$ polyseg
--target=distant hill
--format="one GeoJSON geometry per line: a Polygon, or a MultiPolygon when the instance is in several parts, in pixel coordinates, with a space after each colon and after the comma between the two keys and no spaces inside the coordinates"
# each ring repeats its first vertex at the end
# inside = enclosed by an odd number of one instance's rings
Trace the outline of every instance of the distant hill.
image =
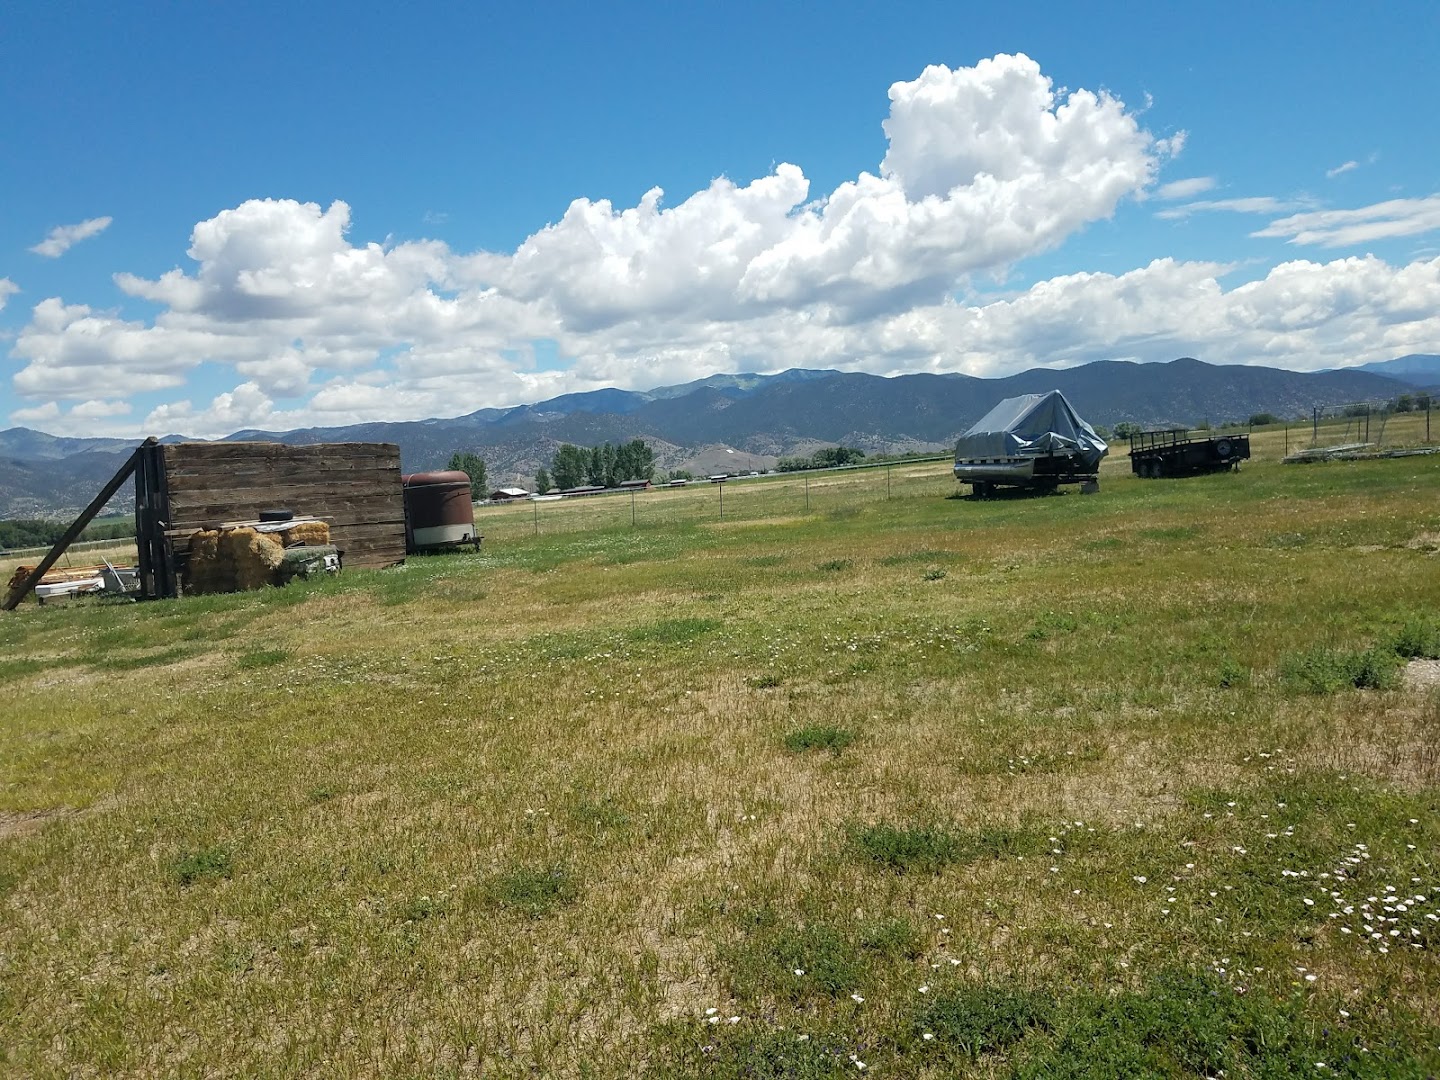
{"type": "Polygon", "coordinates": [[[1440,355],[1432,354],[1411,354],[1391,360],[1366,364],[1349,370],[1354,370],[1386,375],[1424,387],[1433,387],[1440,386],[1440,355]]]}
{"type": "MultiPolygon", "coordinates": [[[[1353,369],[1308,374],[1253,366],[1217,366],[1185,357],[1161,365],[1106,361],[1069,369],[1035,369],[994,381],[957,374],[915,374],[892,377],[796,369],[774,375],[724,374],[647,392],[605,389],[508,409],[486,408],[462,417],[273,432],[245,430],[228,437],[236,441],[279,441],[297,445],[334,441],[378,441],[398,443],[407,472],[440,466],[457,450],[472,450],[486,459],[491,483],[529,483],[563,441],[585,445],[642,437],[653,445],[659,467],[713,471],[715,462],[737,457],[752,468],[773,464],[776,458],[842,442],[872,452],[949,449],[955,437],[1004,397],[1060,389],[1089,422],[1111,426],[1122,421],[1151,425],[1223,423],[1264,411],[1282,416],[1306,416],[1313,406],[1392,398],[1412,387],[1385,374],[1353,369]]],[[[66,512],[84,505],[118,466],[131,441],[64,439],[19,428],[0,433],[0,518],[66,512]]]]}

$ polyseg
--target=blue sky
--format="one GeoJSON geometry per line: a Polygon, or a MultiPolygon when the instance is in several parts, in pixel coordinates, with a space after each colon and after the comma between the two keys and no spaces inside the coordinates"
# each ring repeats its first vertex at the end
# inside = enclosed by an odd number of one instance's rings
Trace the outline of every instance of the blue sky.
{"type": "Polygon", "coordinates": [[[0,421],[68,434],[196,434],[447,415],[610,385],[641,389],[729,370],[831,367],[878,372],[961,371],[984,375],[1105,358],[1333,367],[1440,349],[1440,172],[1431,64],[1440,44],[1440,5],[1215,4],[1192,8],[839,4],[547,5],[525,10],[477,5],[55,5],[8,8],[0,32],[0,421]]]}

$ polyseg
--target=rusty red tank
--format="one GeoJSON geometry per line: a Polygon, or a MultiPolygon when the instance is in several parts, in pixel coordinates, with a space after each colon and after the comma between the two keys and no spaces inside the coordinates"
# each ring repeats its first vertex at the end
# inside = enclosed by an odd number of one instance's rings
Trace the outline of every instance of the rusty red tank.
{"type": "Polygon", "coordinates": [[[464,471],[436,471],[416,473],[402,476],[406,530],[407,549],[410,553],[463,544],[478,544],[471,492],[471,478],[464,471]]]}

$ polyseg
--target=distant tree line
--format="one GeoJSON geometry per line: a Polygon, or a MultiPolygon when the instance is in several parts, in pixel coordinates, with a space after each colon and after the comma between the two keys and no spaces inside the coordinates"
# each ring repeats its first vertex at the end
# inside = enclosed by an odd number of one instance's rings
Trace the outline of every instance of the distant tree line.
{"type": "Polygon", "coordinates": [[[865,459],[865,453],[857,448],[838,446],[822,448],[807,457],[780,458],[775,469],[780,472],[789,472],[831,468],[856,464],[865,459]]]}
{"type": "Polygon", "coordinates": [[[561,445],[554,454],[548,472],[542,468],[536,475],[537,492],[546,493],[552,487],[563,490],[589,485],[612,488],[628,480],[653,480],[655,467],[653,450],[639,438],[617,445],[609,443],[586,448],[567,444],[561,445]]]}
{"type": "MultiPolygon", "coordinates": [[[[69,522],[26,519],[0,521],[0,548],[6,549],[48,546],[58,541],[68,527],[69,522]]],[[[130,539],[135,535],[133,518],[119,521],[93,523],[80,534],[79,540],[130,539]]]]}
{"type": "Polygon", "coordinates": [[[447,466],[447,470],[465,472],[470,477],[472,501],[479,501],[487,498],[488,490],[485,461],[475,453],[467,451],[458,451],[453,453],[447,466]]]}

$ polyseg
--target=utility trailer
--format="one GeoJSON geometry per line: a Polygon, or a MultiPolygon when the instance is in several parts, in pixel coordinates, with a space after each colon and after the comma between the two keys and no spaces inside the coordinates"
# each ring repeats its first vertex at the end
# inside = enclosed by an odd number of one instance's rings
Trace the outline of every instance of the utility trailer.
{"type": "Polygon", "coordinates": [[[1249,433],[1193,434],[1185,429],[1137,433],[1130,438],[1130,460],[1133,474],[1141,477],[1154,478],[1195,475],[1229,469],[1238,470],[1240,462],[1250,457],[1249,433]]]}
{"type": "Polygon", "coordinates": [[[985,497],[1004,487],[1043,492],[1053,492],[1060,484],[1079,483],[1086,494],[1098,490],[1098,466],[1109,447],[1078,414],[1058,390],[1043,394],[1023,395],[1000,402],[956,441],[954,473],[957,480],[971,485],[975,496],[985,497]]]}

